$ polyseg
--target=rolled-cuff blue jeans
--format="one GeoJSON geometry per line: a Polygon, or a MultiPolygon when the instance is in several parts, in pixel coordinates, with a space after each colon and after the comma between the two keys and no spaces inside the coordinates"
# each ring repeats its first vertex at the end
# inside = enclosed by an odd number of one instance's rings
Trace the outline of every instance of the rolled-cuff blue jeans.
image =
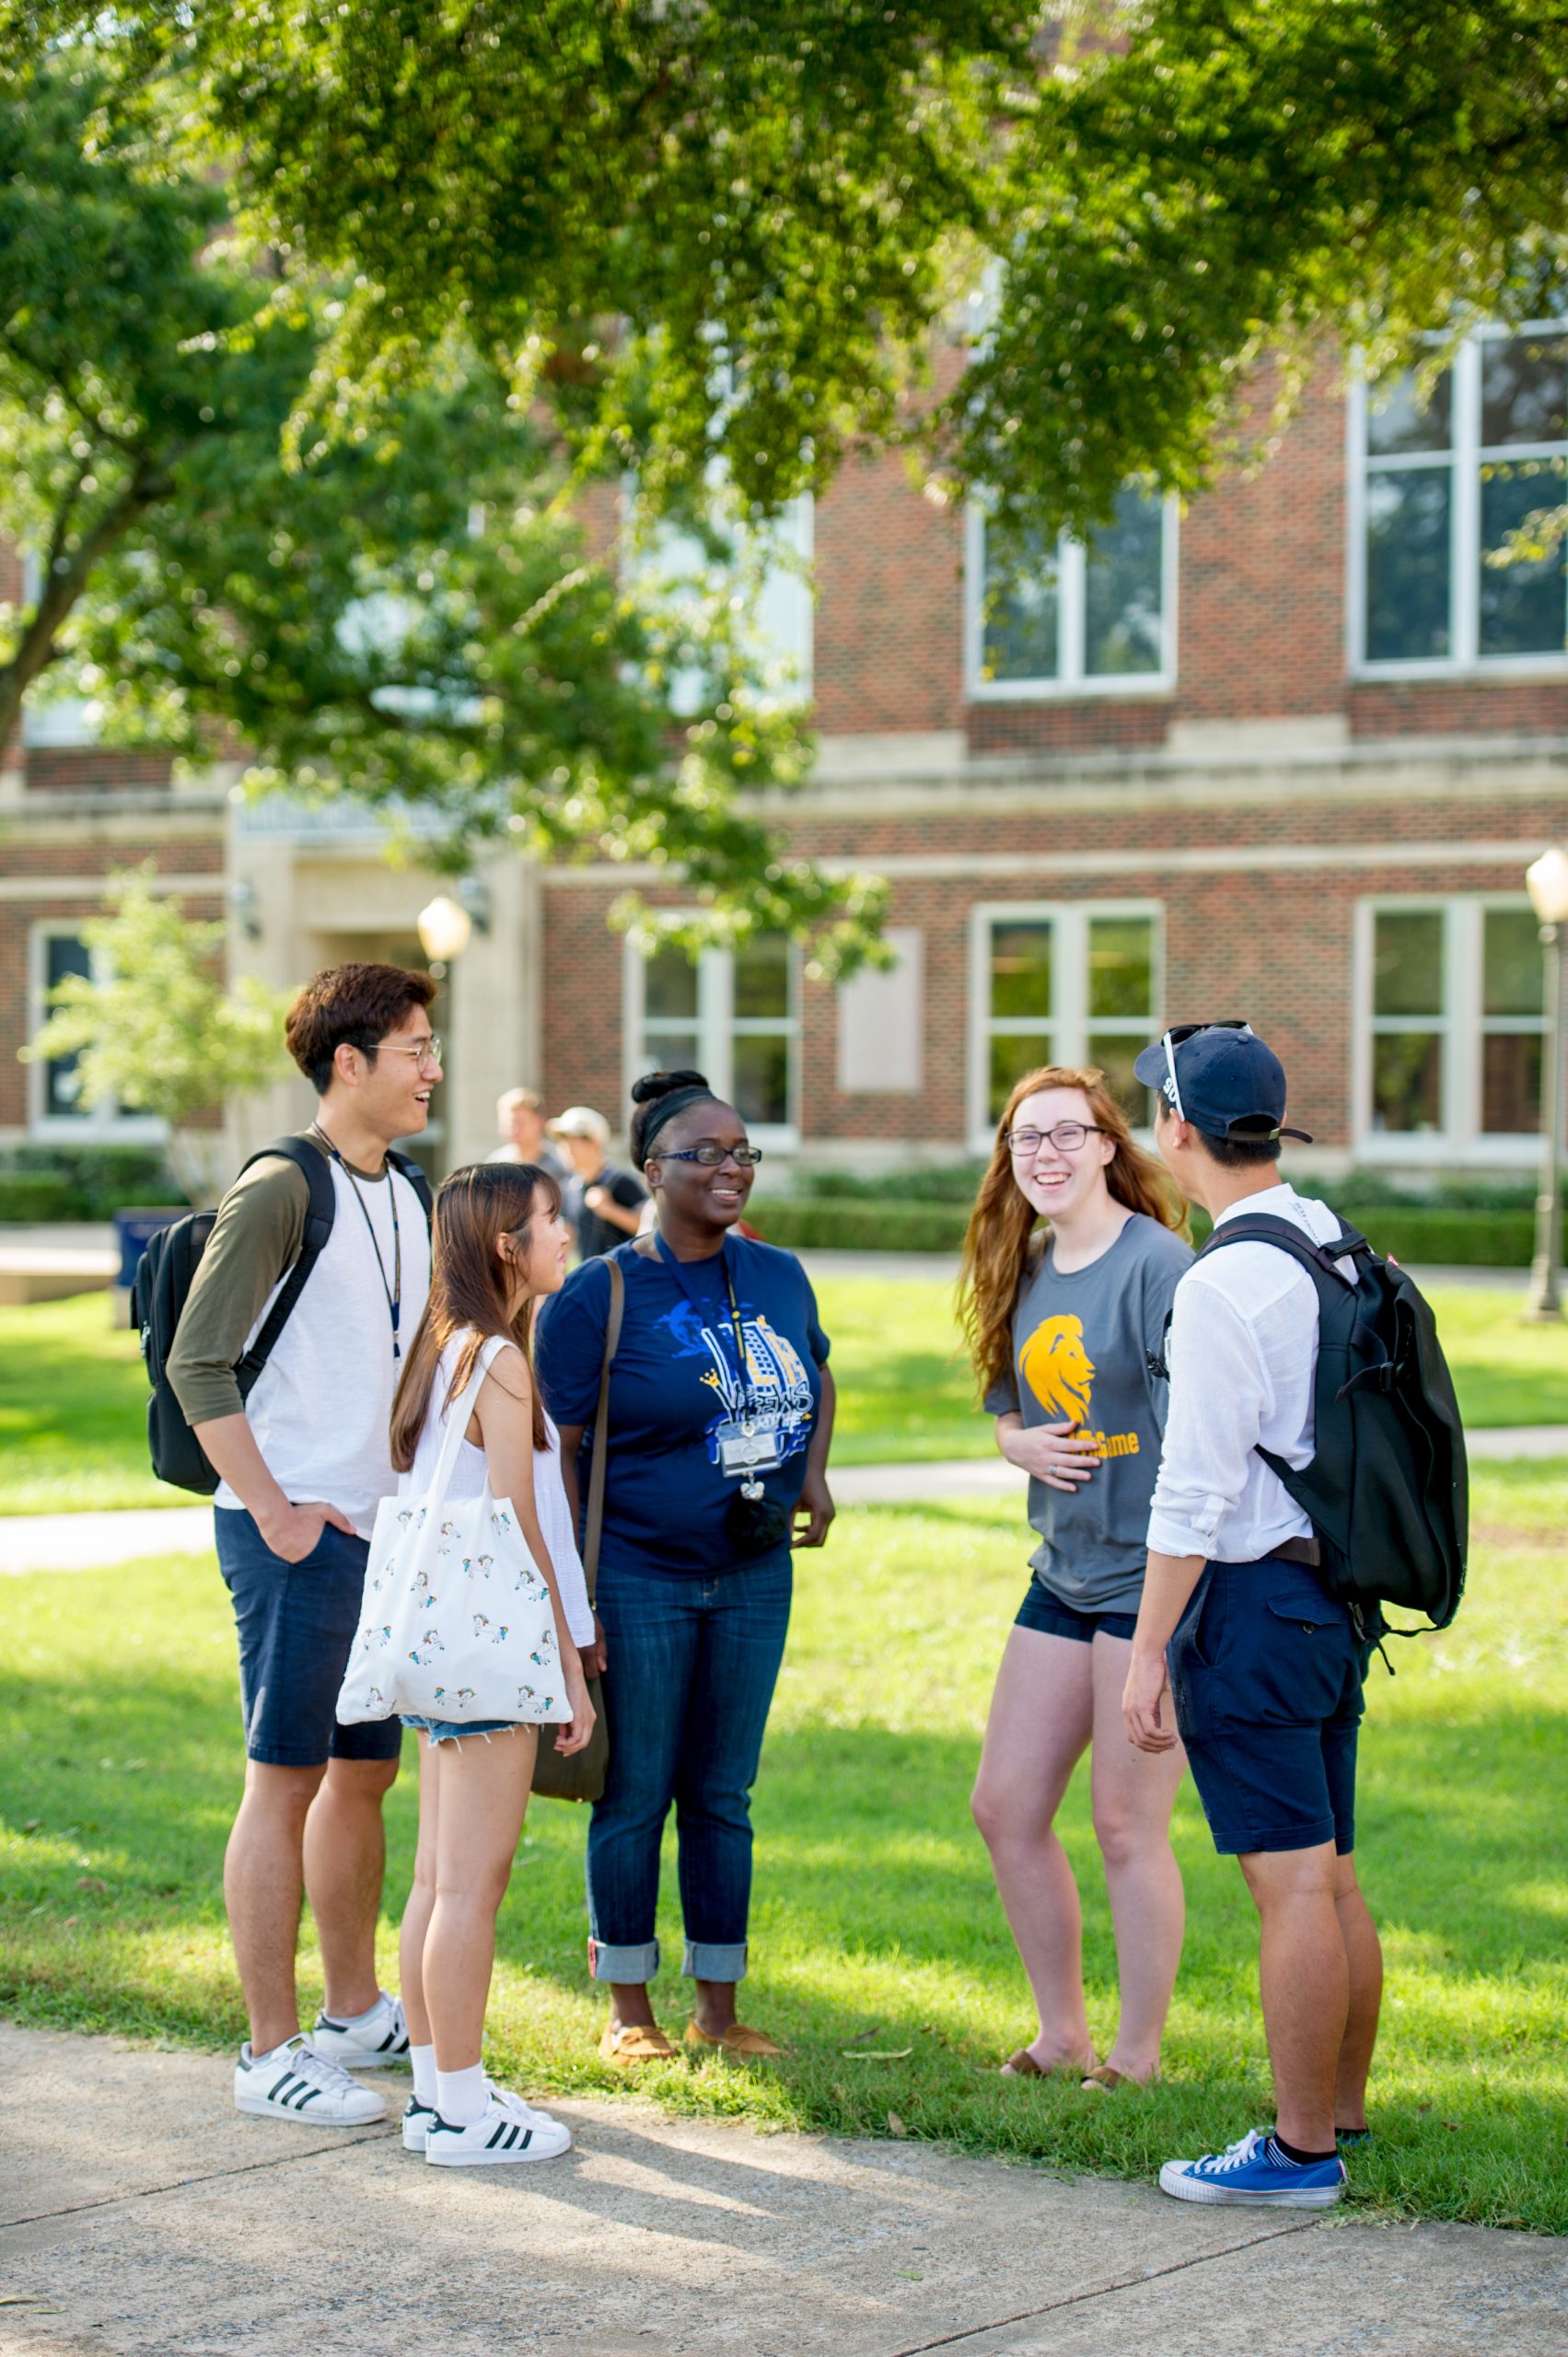
{"type": "Polygon", "coordinates": [[[745,1976],[752,1853],[749,1798],[786,1636],[792,1590],[792,1557],[785,1548],[747,1565],[714,1574],[641,1574],[619,1563],[601,1567],[597,1602],[608,1646],[603,1694],[611,1739],[606,1789],[593,1808],[587,1846],[590,1973],[598,1980],[636,1984],[653,1979],[660,1963],[656,1924],[662,1833],[671,1804],[675,1805],[687,1976],[734,1982],[745,1976]]]}

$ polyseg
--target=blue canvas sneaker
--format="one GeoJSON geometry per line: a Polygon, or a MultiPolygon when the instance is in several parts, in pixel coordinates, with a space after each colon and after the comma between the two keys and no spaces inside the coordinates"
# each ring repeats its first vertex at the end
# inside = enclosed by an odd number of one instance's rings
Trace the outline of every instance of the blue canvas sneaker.
{"type": "Polygon", "coordinates": [[[1337,2157],[1304,2165],[1289,2159],[1266,2131],[1253,2131],[1222,2153],[1190,2161],[1170,2161],[1160,2169],[1159,2189],[1177,2199],[1202,2203],[1315,2208],[1330,2206],[1340,2200],[1346,2178],[1344,2164],[1337,2157]]]}

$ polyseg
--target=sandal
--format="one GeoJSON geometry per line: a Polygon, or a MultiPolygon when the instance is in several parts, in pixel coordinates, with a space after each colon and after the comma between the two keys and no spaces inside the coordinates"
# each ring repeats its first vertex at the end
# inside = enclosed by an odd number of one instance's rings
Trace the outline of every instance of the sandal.
{"type": "Polygon", "coordinates": [[[607,2024],[598,2044],[598,2058],[616,2068],[628,2069],[643,2063],[677,2060],[677,2050],[663,2031],[655,2025],[610,2023],[607,2024]]]}
{"type": "Polygon", "coordinates": [[[1043,2067],[1027,2048],[1020,2048],[1000,2068],[999,2074],[1026,2078],[1070,2078],[1082,2073],[1082,2062],[1066,2060],[1043,2067]]]}
{"type": "Polygon", "coordinates": [[[1123,2085],[1134,2087],[1157,2084],[1160,2076],[1157,2071],[1145,2080],[1134,2079],[1108,2063],[1098,2065],[1081,2080],[1081,2090],[1085,2092],[1111,2092],[1123,2085]]]}
{"type": "Polygon", "coordinates": [[[721,2050],[733,2059],[754,2060],[778,2058],[785,2050],[765,2033],[737,2022],[733,2024],[719,2037],[711,2036],[701,2029],[693,2017],[688,2022],[683,2042],[691,2049],[721,2050]]]}

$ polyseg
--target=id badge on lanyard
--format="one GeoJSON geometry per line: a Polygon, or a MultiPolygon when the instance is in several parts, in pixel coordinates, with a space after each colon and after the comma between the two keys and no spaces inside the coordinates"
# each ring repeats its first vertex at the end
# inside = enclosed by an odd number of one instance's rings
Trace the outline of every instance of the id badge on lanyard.
{"type": "MultiPolygon", "coordinates": [[[[757,1414],[749,1376],[741,1323],[726,1256],[721,1246],[721,1257],[728,1296],[731,1329],[738,1360],[737,1374],[744,1396],[741,1411],[724,1419],[715,1429],[720,1470],[728,1478],[739,1481],[741,1495],[756,1501],[764,1494],[761,1474],[779,1468],[784,1461],[776,1423],[764,1424],[757,1414]]],[[[659,1254],[701,1319],[704,1315],[678,1260],[658,1237],[659,1254]]]]}

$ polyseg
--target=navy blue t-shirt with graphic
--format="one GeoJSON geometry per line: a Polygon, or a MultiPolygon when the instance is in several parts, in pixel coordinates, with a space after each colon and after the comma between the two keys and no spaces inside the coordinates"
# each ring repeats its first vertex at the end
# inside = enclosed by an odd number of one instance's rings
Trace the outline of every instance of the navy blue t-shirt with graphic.
{"type": "MultiPolygon", "coordinates": [[[[788,1512],[799,1499],[830,1349],[807,1275],[793,1254],[731,1233],[721,1253],[671,1270],[664,1258],[625,1243],[614,1251],[625,1283],[625,1312],[611,1373],[601,1565],[668,1573],[720,1572],[753,1556],[737,1556],[725,1516],[740,1483],[721,1467],[721,1428],[745,1418],[758,1434],[775,1435],[778,1463],[759,1473],[766,1496],[788,1512]],[[746,1386],[740,1383],[726,1271],[747,1353],[746,1386]]],[[[585,1506],[610,1292],[604,1258],[580,1265],[541,1308],[535,1336],[537,1369],[546,1406],[558,1424],[585,1426],[578,1489],[585,1506]]]]}

